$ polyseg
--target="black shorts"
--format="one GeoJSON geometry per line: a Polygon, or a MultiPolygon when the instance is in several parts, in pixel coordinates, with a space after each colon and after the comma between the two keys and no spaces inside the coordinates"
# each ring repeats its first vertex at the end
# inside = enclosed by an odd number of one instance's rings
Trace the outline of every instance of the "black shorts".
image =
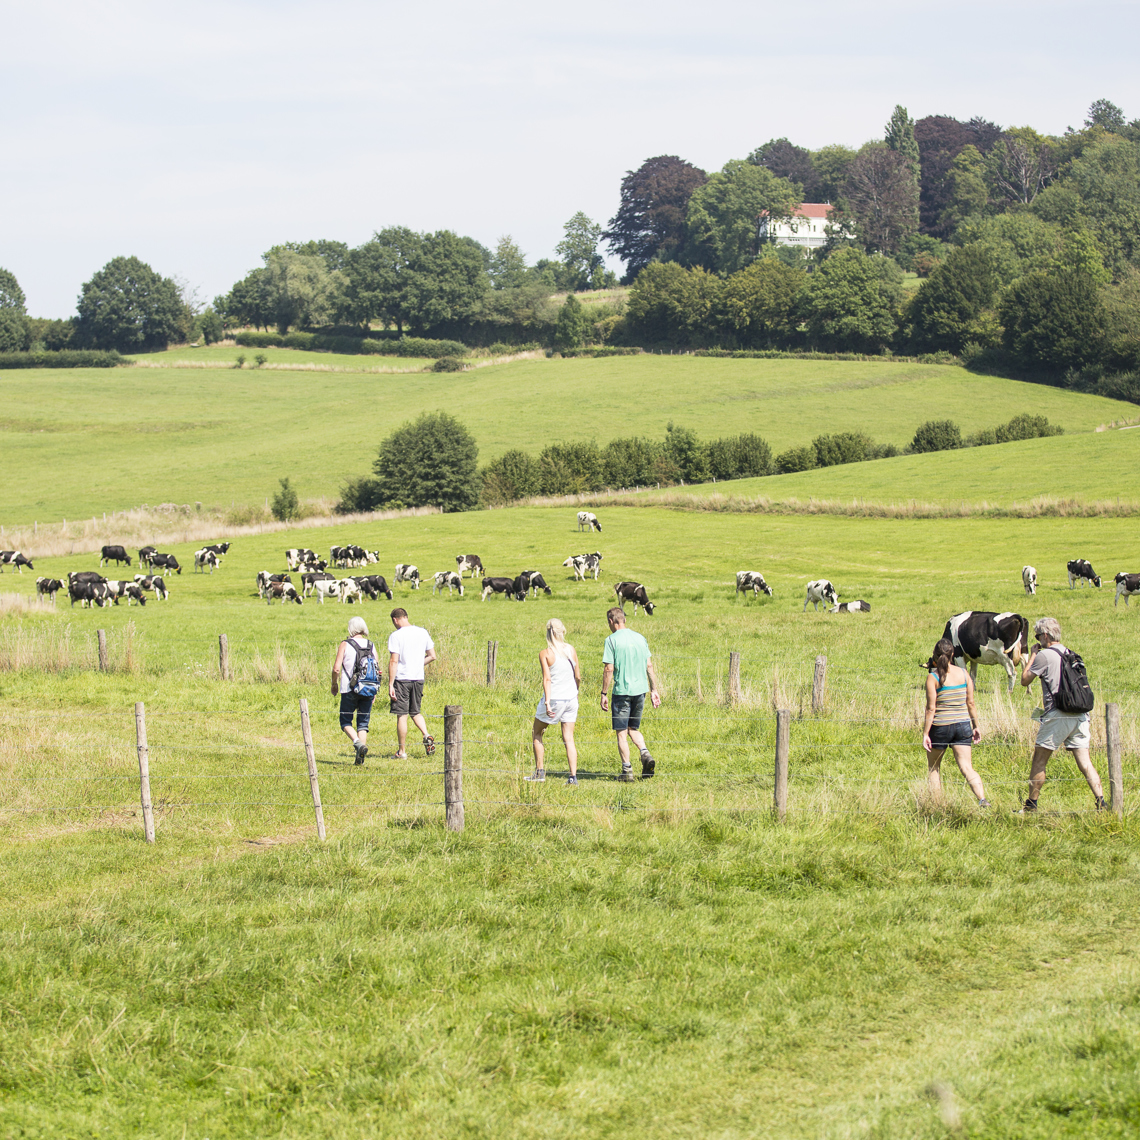
{"type": "Polygon", "coordinates": [[[390,714],[400,716],[407,715],[414,716],[420,713],[424,681],[396,680],[393,684],[395,698],[390,701],[390,714]]]}
{"type": "Polygon", "coordinates": [[[619,732],[629,729],[638,730],[640,726],[646,694],[642,693],[637,695],[613,695],[611,707],[611,722],[613,730],[619,732]]]}
{"type": "Polygon", "coordinates": [[[364,696],[351,692],[342,693],[340,699],[340,724],[342,729],[351,726],[355,712],[356,718],[356,727],[358,732],[367,732],[372,708],[375,697],[364,696]]]}
{"type": "Polygon", "coordinates": [[[943,748],[955,745],[972,745],[972,725],[969,719],[948,725],[932,725],[930,731],[930,738],[932,746],[936,748],[943,748]]]}

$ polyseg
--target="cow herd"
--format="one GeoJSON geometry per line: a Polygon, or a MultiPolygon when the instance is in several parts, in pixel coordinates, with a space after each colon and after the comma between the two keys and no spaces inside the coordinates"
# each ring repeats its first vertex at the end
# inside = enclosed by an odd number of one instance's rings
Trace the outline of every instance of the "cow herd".
{"type": "MultiPolygon", "coordinates": [[[[1082,587],[1101,588],[1102,580],[1087,559],[1074,559],[1067,563],[1066,569],[1070,589],[1074,589],[1079,581],[1082,587]]],[[[1115,575],[1116,592],[1113,606],[1117,606],[1122,595],[1128,607],[1130,597],[1140,592],[1140,574],[1132,574],[1120,572],[1115,575]]],[[[1023,587],[1027,595],[1035,595],[1037,590],[1037,571],[1035,567],[1027,565],[1022,570],[1023,587]]]]}

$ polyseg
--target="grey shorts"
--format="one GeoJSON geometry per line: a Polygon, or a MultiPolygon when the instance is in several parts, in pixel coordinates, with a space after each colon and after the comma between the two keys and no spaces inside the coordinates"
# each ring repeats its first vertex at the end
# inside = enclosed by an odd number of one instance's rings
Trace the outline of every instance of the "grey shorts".
{"type": "Polygon", "coordinates": [[[393,684],[395,698],[390,701],[390,714],[400,716],[407,715],[414,716],[420,713],[424,683],[421,679],[416,681],[404,680],[396,680],[393,684]]]}
{"type": "Polygon", "coordinates": [[[646,694],[642,693],[637,695],[613,695],[611,699],[611,723],[614,731],[619,732],[629,729],[638,730],[641,722],[646,694]]]}
{"type": "Polygon", "coordinates": [[[1087,713],[1071,715],[1052,710],[1042,717],[1035,742],[1037,746],[1055,751],[1063,747],[1070,750],[1090,748],[1091,742],[1089,727],[1089,717],[1087,713]]]}

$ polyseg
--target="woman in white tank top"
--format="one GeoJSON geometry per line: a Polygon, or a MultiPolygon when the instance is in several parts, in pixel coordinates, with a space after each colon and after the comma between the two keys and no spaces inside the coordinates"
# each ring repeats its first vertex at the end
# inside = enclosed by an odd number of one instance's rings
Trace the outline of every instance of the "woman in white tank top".
{"type": "Polygon", "coordinates": [[[527,776],[525,780],[540,782],[545,780],[543,733],[548,725],[556,723],[560,724],[568,761],[570,774],[567,783],[576,786],[577,753],[574,738],[574,729],[578,708],[578,693],[581,677],[580,665],[574,648],[565,642],[565,627],[559,619],[553,618],[547,622],[546,631],[547,646],[538,655],[542,671],[543,693],[536,708],[532,738],[536,767],[533,775],[527,776]]]}

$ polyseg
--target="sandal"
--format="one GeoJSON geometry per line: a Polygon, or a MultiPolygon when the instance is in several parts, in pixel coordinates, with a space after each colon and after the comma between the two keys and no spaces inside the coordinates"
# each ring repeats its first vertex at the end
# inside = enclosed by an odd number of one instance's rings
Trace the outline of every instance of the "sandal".
{"type": "Polygon", "coordinates": [[[436,752],[436,745],[434,739],[431,735],[428,735],[423,738],[423,744],[425,748],[426,755],[430,757],[436,752]]]}

